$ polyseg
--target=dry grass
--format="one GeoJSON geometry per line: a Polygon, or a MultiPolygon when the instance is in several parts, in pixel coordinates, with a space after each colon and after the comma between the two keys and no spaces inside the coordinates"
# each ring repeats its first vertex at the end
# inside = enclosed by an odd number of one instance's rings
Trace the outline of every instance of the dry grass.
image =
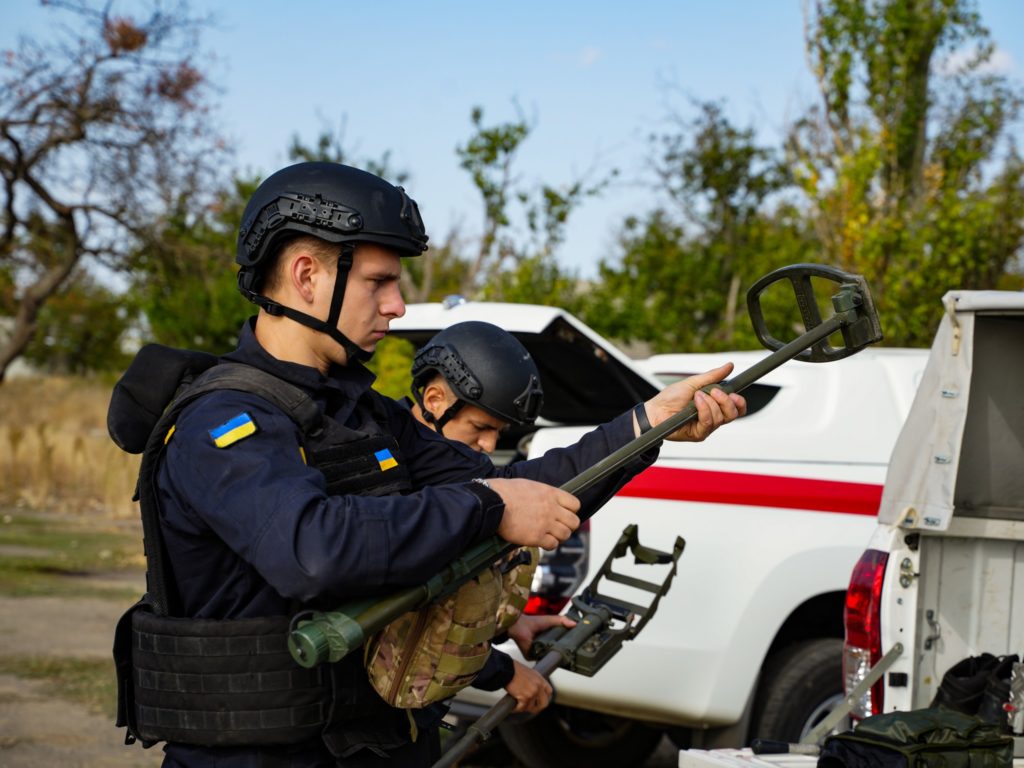
{"type": "Polygon", "coordinates": [[[111,391],[111,384],[81,378],[47,377],[18,379],[0,383],[0,503],[29,509],[59,512],[101,512],[117,517],[127,517],[139,514],[137,504],[131,502],[140,458],[122,452],[109,438],[106,428],[106,413],[111,391]]]}

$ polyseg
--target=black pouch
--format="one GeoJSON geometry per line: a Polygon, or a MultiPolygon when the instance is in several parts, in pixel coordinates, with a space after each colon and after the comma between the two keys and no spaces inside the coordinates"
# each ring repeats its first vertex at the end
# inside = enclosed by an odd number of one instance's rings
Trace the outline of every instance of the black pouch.
{"type": "Polygon", "coordinates": [[[208,353],[171,348],[157,344],[149,344],[142,347],[113,389],[107,416],[108,431],[113,441],[124,451],[134,454],[143,453],[152,430],[179,389],[191,383],[195,377],[218,362],[218,357],[208,353]]]}
{"type": "Polygon", "coordinates": [[[1012,765],[1013,740],[1002,734],[997,726],[984,722],[976,717],[945,709],[928,708],[906,712],[893,712],[866,718],[853,730],[827,737],[818,760],[818,768],[1007,768],[1012,765]]]}
{"type": "Polygon", "coordinates": [[[210,746],[262,746],[298,744],[315,739],[323,728],[330,689],[322,667],[307,669],[297,665],[287,648],[288,616],[223,620],[186,619],[162,616],[137,610],[131,616],[131,647],[135,723],[140,739],[210,746]]]}

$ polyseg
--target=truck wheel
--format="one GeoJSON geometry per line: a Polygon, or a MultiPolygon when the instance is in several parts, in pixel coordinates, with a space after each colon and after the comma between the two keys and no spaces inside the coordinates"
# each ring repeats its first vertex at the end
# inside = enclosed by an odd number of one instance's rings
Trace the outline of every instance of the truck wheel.
{"type": "Polygon", "coordinates": [[[596,768],[618,768],[631,765],[642,765],[660,743],[662,732],[636,721],[584,710],[554,705],[530,720],[518,723],[506,721],[499,729],[506,746],[517,758],[531,768],[564,768],[568,765],[584,765],[596,768]]]}
{"type": "MultiPolygon", "coordinates": [[[[836,638],[824,638],[799,642],[785,648],[766,662],[755,703],[753,727],[750,736],[796,743],[845,698],[842,671],[842,656],[843,640],[836,638]]],[[[841,730],[850,726],[847,718],[836,727],[841,730]]]]}

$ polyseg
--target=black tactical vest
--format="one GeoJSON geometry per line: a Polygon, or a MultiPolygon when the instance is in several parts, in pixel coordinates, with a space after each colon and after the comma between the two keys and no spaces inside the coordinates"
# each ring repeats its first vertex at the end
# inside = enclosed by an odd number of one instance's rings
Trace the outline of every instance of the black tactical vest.
{"type": "MultiPolygon", "coordinates": [[[[301,431],[306,462],[324,474],[329,494],[390,495],[410,490],[409,474],[395,441],[374,419],[363,432],[350,429],[323,415],[311,398],[299,389],[257,368],[226,362],[207,369],[178,395],[150,431],[144,447],[137,492],[141,507],[147,562],[147,594],[118,621],[114,648],[119,690],[117,726],[127,726],[126,744],[140,739],[146,747],[160,740],[207,746],[260,746],[298,744],[321,736],[332,754],[343,757],[365,747],[382,753],[408,742],[410,731],[407,712],[387,706],[371,688],[358,653],[336,663],[305,670],[293,660],[285,644],[291,618],[285,616],[234,620],[204,620],[180,618],[179,602],[160,531],[155,481],[157,468],[173,424],[187,405],[208,392],[231,389],[257,394],[289,415],[301,431]],[[374,453],[388,449],[399,463],[384,472],[374,453]]],[[[138,423],[133,423],[134,437],[128,438],[126,410],[138,413],[138,396],[124,396],[131,387],[131,368],[115,389],[107,422],[112,435],[122,448],[138,453],[138,423]]],[[[201,359],[198,365],[213,363],[213,357],[201,359]]]]}

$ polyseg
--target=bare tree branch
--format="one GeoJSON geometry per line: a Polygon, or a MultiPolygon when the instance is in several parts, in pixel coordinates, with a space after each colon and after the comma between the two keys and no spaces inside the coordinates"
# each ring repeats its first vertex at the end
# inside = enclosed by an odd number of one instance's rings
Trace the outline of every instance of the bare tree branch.
{"type": "Polygon", "coordinates": [[[3,222],[0,232],[0,268],[15,281],[17,309],[9,338],[0,340],[0,382],[9,363],[22,353],[31,338],[40,308],[73,274],[84,258],[122,269],[137,244],[151,240],[170,201],[214,192],[215,159],[224,153],[223,145],[209,127],[206,77],[193,64],[200,31],[208,21],[191,16],[184,1],[171,6],[152,0],[137,18],[112,15],[111,4],[58,0],[48,3],[55,14],[67,16],[73,23],[47,40],[27,39],[0,63],[0,164],[3,222]]]}

